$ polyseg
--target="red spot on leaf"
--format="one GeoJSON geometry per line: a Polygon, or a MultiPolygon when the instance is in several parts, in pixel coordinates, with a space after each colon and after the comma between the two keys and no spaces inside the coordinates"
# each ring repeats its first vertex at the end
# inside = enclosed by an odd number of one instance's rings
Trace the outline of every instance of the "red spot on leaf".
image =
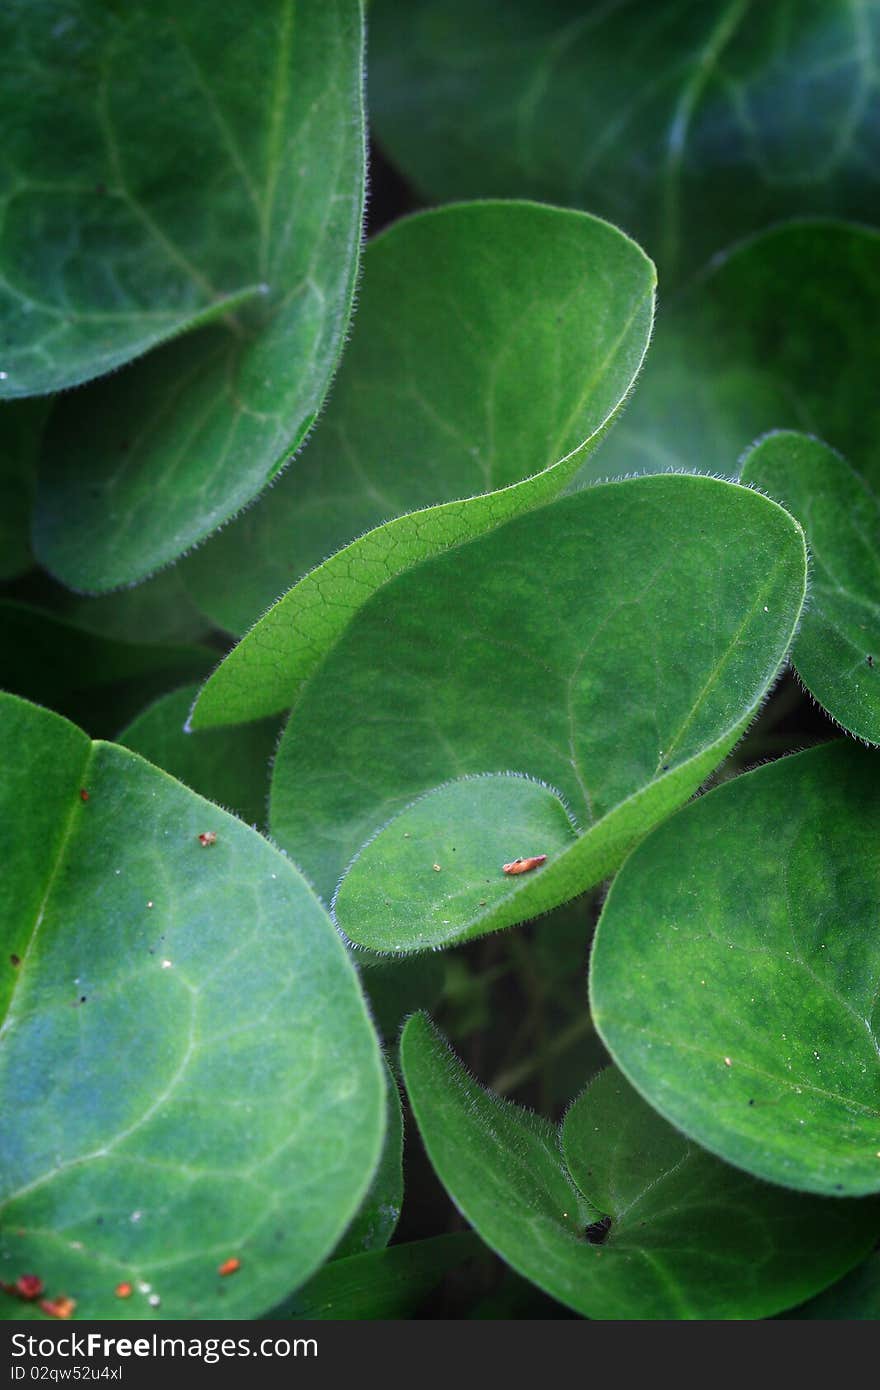
{"type": "Polygon", "coordinates": [[[89,800],[89,793],[85,788],[81,788],[79,792],[80,797],[81,801],[85,803],[89,800]]]}
{"type": "Polygon", "coordinates": [[[199,833],[198,837],[199,843],[204,847],[208,847],[212,845],[216,842],[217,838],[216,832],[210,831],[199,833]]]}
{"type": "Polygon", "coordinates": [[[218,1268],[218,1274],[221,1276],[227,1276],[239,1271],[242,1262],[236,1257],[230,1257],[223,1262],[218,1268]]]}

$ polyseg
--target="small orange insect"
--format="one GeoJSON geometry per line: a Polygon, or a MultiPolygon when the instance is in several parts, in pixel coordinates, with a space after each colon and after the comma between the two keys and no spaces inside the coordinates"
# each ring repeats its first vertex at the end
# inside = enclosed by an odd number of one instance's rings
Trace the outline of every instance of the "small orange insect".
{"type": "Polygon", "coordinates": [[[81,801],[85,803],[89,800],[89,793],[85,788],[81,788],[79,792],[80,797],[81,801]]]}
{"type": "Polygon", "coordinates": [[[241,1261],[236,1257],[232,1257],[225,1260],[218,1268],[218,1274],[221,1276],[227,1276],[236,1272],[240,1269],[241,1261]]]}
{"type": "Polygon", "coordinates": [[[198,840],[203,847],[208,847],[216,843],[217,837],[216,832],[210,831],[199,833],[198,840]]]}
{"type": "Polygon", "coordinates": [[[118,1284],[115,1289],[116,1296],[123,1299],[127,1299],[132,1295],[133,1287],[130,1282],[125,1281],[118,1284]]]}
{"type": "Polygon", "coordinates": [[[522,858],[518,858],[511,862],[503,865],[503,872],[508,875],[518,875],[532,871],[546,862],[547,854],[540,855],[522,858]]]}

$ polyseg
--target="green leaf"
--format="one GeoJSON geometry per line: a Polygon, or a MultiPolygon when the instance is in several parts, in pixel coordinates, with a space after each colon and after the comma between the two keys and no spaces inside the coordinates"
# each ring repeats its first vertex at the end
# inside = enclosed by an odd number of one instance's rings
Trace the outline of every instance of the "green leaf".
{"type": "MultiPolygon", "coordinates": [[[[0,742],[4,772],[0,818],[3,842],[0,1096],[6,1120],[0,1140],[0,1280],[10,1284],[26,1271],[40,1276],[50,1297],[71,1296],[84,1319],[252,1317],[272,1307],[325,1259],[363,1197],[381,1148],[384,1102],[381,1061],[353,970],[323,909],[296,869],[262,838],[125,749],[91,740],[67,721],[11,696],[2,696],[0,742]],[[232,1257],[242,1262],[234,1276],[220,1277],[218,1267],[232,1257]],[[119,1282],[132,1282],[135,1292],[124,1301],[114,1293],[119,1282]],[[197,837],[210,830],[217,842],[204,848],[197,837]]],[[[2,1296],[0,1317],[32,1317],[33,1304],[2,1296]]]]}
{"type": "Polygon", "coordinates": [[[586,215],[523,203],[456,206],[406,219],[372,242],[366,256],[362,298],[352,340],[326,415],[298,470],[186,567],[197,603],[223,626],[240,631],[296,579],[295,587],[267,613],[212,677],[193,712],[194,727],[237,721],[289,709],[298,690],[373,591],[416,563],[484,532],[558,494],[618,410],[641,365],[651,331],[655,272],[641,250],[615,229],[586,215]]]}
{"type": "Polygon", "coordinates": [[[55,3],[20,1],[7,10],[13,76],[5,89],[14,108],[15,175],[9,187],[3,256],[11,299],[10,335],[22,350],[5,366],[7,390],[49,390],[104,371],[184,327],[216,322],[154,351],[125,370],[60,398],[50,420],[38,485],[34,545],[50,572],[80,591],[102,591],[143,578],[204,538],[256,496],[301,443],[319,409],[338,358],[351,306],[363,199],[362,22],[359,0],[329,0],[319,5],[277,0],[255,11],[241,0],[217,8],[206,0],[182,8],[168,0],[110,9],[98,0],[80,0],[54,23],[55,3]]]}
{"type": "Polygon", "coordinates": [[[49,608],[81,629],[121,641],[149,644],[194,641],[207,636],[210,630],[210,622],[193,604],[181,580],[179,566],[162,572],[142,584],[96,597],[79,595],[54,583],[43,575],[45,592],[40,595],[40,606],[49,608]]]}
{"type": "Polygon", "coordinates": [[[383,1149],[370,1186],[356,1215],[331,1256],[334,1261],[385,1247],[392,1238],[401,1214],[404,1193],[403,1174],[403,1115],[397,1081],[386,1062],[385,1068],[386,1122],[383,1149]]]}
{"type": "Polygon", "coordinates": [[[278,722],[270,720],[238,728],[188,735],[183,728],[197,688],[191,685],[164,695],[140,713],[116,738],[120,744],[133,750],[209,800],[221,805],[258,829],[266,822],[270,764],[278,736],[278,722]]]}
{"type": "Polygon", "coordinates": [[[806,1320],[880,1320],[880,1254],[875,1253],[841,1280],[803,1306],[791,1311],[787,1317],[806,1320]]]}
{"type": "Polygon", "coordinates": [[[795,1194],[760,1183],[698,1150],[660,1120],[613,1069],[605,1071],[573,1105],[558,1135],[549,1123],[480,1089],[423,1014],[408,1022],[401,1043],[404,1076],[415,1116],[432,1164],[455,1202],[486,1243],[516,1270],[568,1306],[589,1318],[756,1318],[778,1312],[824,1286],[855,1263],[874,1241],[880,1220],[877,1203],[838,1202],[795,1194]],[[590,1243],[605,1234],[594,1227],[602,1216],[612,1218],[604,1242],[590,1243]],[[590,1196],[579,1194],[572,1176],[582,1182],[590,1196]]]}
{"type": "Polygon", "coordinates": [[[842,4],[837,0],[781,0],[755,4],[745,0],[641,0],[586,6],[579,0],[539,5],[530,0],[374,0],[370,7],[370,106],[374,129],[384,149],[419,191],[430,200],[516,194],[588,208],[612,219],[640,238],[668,276],[697,263],[729,241],[794,213],[836,213],[872,221],[876,217],[878,116],[876,50],[880,41],[880,17],[875,6],[842,4]]]}
{"type": "Polygon", "coordinates": [[[203,676],[212,664],[215,654],[209,647],[186,644],[157,645],[116,641],[87,631],[52,614],[30,606],[0,599],[0,651],[2,655],[2,684],[8,691],[49,706],[78,722],[95,736],[113,735],[142,708],[145,701],[167,690],[170,685],[203,676]]]}
{"type": "MultiPolygon", "coordinates": [[[[592,488],[516,519],[493,533],[400,576],[372,598],[303,691],[280,743],[273,774],[269,820],[274,834],[328,898],[358,848],[414,798],[452,778],[509,770],[543,781],[565,798],[582,832],[566,855],[515,882],[524,917],[565,900],[613,871],[635,840],[689,797],[735,743],[771,683],[791,641],[803,598],[806,562],[802,533],[785,511],[753,491],[708,478],[654,477],[592,488]]],[[[539,807],[533,836],[518,811],[508,839],[491,827],[479,831],[480,797],[500,794],[494,779],[464,787],[474,804],[463,827],[459,793],[437,795],[415,812],[421,827],[451,849],[418,891],[454,896],[457,886],[451,851],[463,829],[487,855],[481,877],[508,891],[502,863],[562,846],[545,844],[549,816],[566,837],[565,816],[523,780],[499,788],[508,803],[517,793],[539,807]]],[[[396,950],[420,948],[406,900],[416,887],[406,840],[385,835],[372,854],[404,854],[392,908],[379,905],[400,927],[396,950]]],[[[386,929],[381,923],[346,919],[345,928],[358,942],[386,929]]]]}
{"type": "Polygon", "coordinates": [[[373,951],[422,950],[455,942],[515,923],[532,914],[525,904],[542,899],[550,866],[538,865],[528,880],[504,873],[503,864],[535,852],[554,863],[570,849],[578,834],[561,799],[544,784],[509,775],[484,775],[446,784],[411,804],[366,844],[346,871],[332,904],[336,921],[351,939],[373,951]]]}
{"type": "Polygon", "coordinates": [[[880,880],[880,755],[846,742],[835,742],[758,769],[718,788],[660,828],[636,850],[614,882],[600,921],[591,965],[591,994],[595,1023],[612,1055],[628,1077],[665,1117],[723,1158],[772,1181],[816,1192],[852,1195],[880,1191],[880,1052],[875,1034],[880,956],[876,928],[880,880]]]}
{"type": "Polygon", "coordinates": [[[880,743],[880,497],[845,459],[816,439],[782,431],[760,441],[743,459],[742,480],[759,486],[781,502],[801,520],[806,532],[812,561],[809,605],[806,609],[793,652],[794,663],[807,688],[845,729],[873,743],[880,743]]]}
{"type": "Polygon", "coordinates": [[[330,1262],[287,1302],[270,1315],[273,1319],[318,1319],[395,1320],[417,1317],[419,1307],[445,1275],[477,1251],[480,1244],[471,1233],[461,1232],[415,1241],[330,1262]]]}
{"type": "Polygon", "coordinates": [[[9,579],[29,569],[33,564],[30,542],[30,523],[34,485],[34,475],[47,413],[47,403],[42,401],[24,401],[3,404],[0,416],[0,530],[0,580],[9,579]]]}
{"type": "Polygon", "coordinates": [[[747,444],[770,430],[787,429],[810,432],[848,456],[875,490],[880,486],[880,399],[876,390],[875,342],[880,309],[880,235],[873,229],[832,222],[804,221],[773,228],[721,256],[658,317],[656,336],[631,407],[602,450],[581,469],[578,480],[672,469],[730,474],[747,444]]]}

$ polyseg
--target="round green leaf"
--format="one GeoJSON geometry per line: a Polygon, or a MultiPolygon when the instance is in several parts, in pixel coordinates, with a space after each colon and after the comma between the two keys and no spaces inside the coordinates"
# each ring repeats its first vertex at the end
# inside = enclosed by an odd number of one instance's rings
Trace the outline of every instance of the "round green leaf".
{"type": "Polygon", "coordinates": [[[793,650],[793,662],[809,690],[844,728],[870,742],[880,744],[880,497],[844,458],[814,438],[781,431],[763,439],[744,457],[742,480],[759,485],[800,519],[806,531],[812,561],[810,597],[793,650]]]}
{"type": "Polygon", "coordinates": [[[6,391],[54,389],[102,373],[171,335],[214,319],[123,370],[59,399],[48,428],[37,492],[34,545],[44,566],[73,588],[95,592],[137,581],[173,560],[240,510],[270,481],[301,442],[320,408],[339,354],[351,306],[363,200],[362,17],[358,0],[299,5],[283,0],[255,7],[236,0],[219,7],[203,0],[182,7],[167,0],[110,7],[98,0],[77,0],[60,15],[51,0],[19,0],[5,11],[12,76],[5,86],[14,174],[9,176],[0,268],[6,274],[8,333],[20,350],[3,362],[6,391]]]}
{"type": "Polygon", "coordinates": [[[634,852],[612,886],[599,926],[591,966],[591,996],[596,1025],[614,1058],[633,1083],[666,1118],[725,1159],[771,1181],[826,1194],[859,1194],[880,1191],[880,1056],[876,1034],[880,952],[876,929],[880,882],[880,755],[840,741],[774,763],[727,783],[668,821],[634,852]]]}
{"type": "MultiPolygon", "coordinates": [[[[523,908],[548,909],[610,874],[636,839],[690,796],[733,746],[778,671],[795,629],[806,583],[803,534],[787,513],[755,492],[708,478],[654,477],[596,487],[527,514],[488,535],[396,578],[369,601],[300,695],[274,763],[270,810],[271,830],[328,898],[358,849],[410,801],[454,777],[511,770],[559,789],[583,833],[568,855],[516,881],[523,908]]],[[[531,835],[518,811],[507,834],[484,828],[496,840],[476,866],[506,892],[502,863],[562,846],[544,844],[548,813],[566,838],[565,816],[525,780],[500,788],[509,803],[521,796],[543,808],[531,835]]],[[[398,915],[417,889],[421,867],[396,877],[398,915]]],[[[498,795],[497,781],[465,787],[475,799],[467,824],[476,825],[481,795],[498,795]]],[[[457,811],[442,827],[443,843],[459,846],[457,811]]],[[[439,806],[456,806],[454,791],[416,812],[421,821],[439,806]]],[[[359,941],[360,923],[346,917],[345,930],[359,941]]],[[[377,856],[395,847],[386,834],[376,845],[377,856]]]]}
{"type": "MultiPolygon", "coordinates": [[[[260,836],[126,750],[91,740],[67,721],[11,696],[2,696],[2,923],[0,1097],[6,1118],[0,1139],[0,1280],[7,1285],[26,1272],[39,1275],[50,1298],[69,1296],[86,1319],[252,1317],[272,1307],[326,1258],[361,1202],[381,1149],[385,1100],[380,1056],[352,967],[323,909],[296,869],[260,836]],[[242,1262],[235,1276],[222,1278],[218,1267],[232,1257],[242,1262]],[[124,1302],[114,1291],[121,1281],[134,1285],[124,1302]],[[208,831],[217,839],[205,847],[197,838],[208,831]]],[[[34,1305],[2,1295],[0,1317],[31,1317],[34,1305]]]]}
{"type": "Polygon", "coordinates": [[[117,741],[161,768],[206,798],[225,807],[256,828],[265,824],[269,784],[269,768],[278,736],[278,721],[271,720],[240,727],[194,734],[184,731],[187,715],[198,687],[187,686],[162,696],[138,715],[118,736],[117,741]]]}
{"type": "Polygon", "coordinates": [[[876,219],[878,114],[876,50],[880,41],[880,16],[875,6],[842,4],[837,0],[673,0],[584,5],[583,0],[408,0],[373,0],[370,9],[370,104],[374,127],[382,145],[411,182],[429,199],[522,194],[599,211],[640,238],[668,276],[696,264],[734,238],[795,213],[834,213],[872,220],[876,219]]]}
{"type": "Polygon", "coordinates": [[[559,1135],[543,1120],[486,1092],[472,1080],[424,1015],[415,1015],[405,1027],[401,1047],[404,1077],[428,1156],[454,1201],[485,1241],[518,1272],[588,1318],[759,1318],[777,1312],[823,1287],[854,1264],[873,1243],[880,1221],[877,1203],[839,1202],[791,1193],[757,1181],[698,1150],[655,1115],[613,1069],[602,1073],[570,1110],[559,1135]]]}
{"type": "Polygon", "coordinates": [[[613,227],[579,213],[517,202],[457,206],[404,219],[369,245],[354,335],[326,414],[297,469],[255,508],[188,563],[186,572],[199,606],[229,630],[240,631],[297,580],[212,676],[193,713],[194,727],[249,719],[290,708],[299,688],[372,592],[400,572],[556,495],[599,439],[630,389],[646,352],[653,315],[654,268],[637,246],[613,227]]]}
{"type": "Polygon", "coordinates": [[[880,233],[869,228],[828,221],[803,221],[772,228],[715,259],[697,281],[658,317],[657,332],[633,404],[602,450],[581,469],[579,480],[671,469],[729,474],[749,443],[767,432],[782,429],[809,431],[849,457],[875,491],[880,483],[880,400],[876,388],[875,340],[880,310],[880,233]]]}
{"type": "MultiPolygon", "coordinates": [[[[525,853],[537,848],[542,859],[558,856],[571,846],[577,832],[562,802],[550,788],[522,777],[489,775],[464,779],[429,792],[397,816],[360,851],[343,877],[332,904],[336,922],[352,940],[375,951],[421,950],[463,940],[522,920],[525,910],[519,875],[504,874],[504,863],[525,857],[518,852],[525,842],[525,853]]],[[[543,862],[529,872],[544,870],[543,862]]]]}

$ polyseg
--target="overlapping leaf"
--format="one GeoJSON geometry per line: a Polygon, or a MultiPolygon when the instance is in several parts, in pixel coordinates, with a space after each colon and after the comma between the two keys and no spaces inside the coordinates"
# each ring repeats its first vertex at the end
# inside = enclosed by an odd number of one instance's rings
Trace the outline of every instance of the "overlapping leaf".
{"type": "Polygon", "coordinates": [[[843,457],[815,439],[782,431],[760,441],[744,459],[741,476],[784,503],[805,526],[812,562],[810,600],[792,655],[798,671],[810,691],[846,729],[873,743],[880,743],[880,496],[843,457]]]}
{"type": "Polygon", "coordinates": [[[573,1105],[558,1136],[549,1123],[486,1092],[473,1081],[423,1014],[408,1022],[402,1038],[402,1065],[411,1103],[431,1162],[456,1204],[486,1242],[514,1268],[568,1306],[590,1318],[677,1318],[762,1317],[786,1308],[853,1265],[873,1241],[880,1222],[877,1203],[842,1202],[796,1194],[755,1181],[692,1145],[648,1108],[615,1070],[605,1071],[573,1105]]]}
{"type": "Polygon", "coordinates": [[[272,1318],[311,1319],[396,1320],[418,1316],[419,1307],[447,1272],[463,1262],[479,1248],[479,1241],[469,1233],[460,1232],[401,1244],[385,1249],[371,1251],[329,1263],[284,1305],[272,1314],[272,1318]]]}
{"type": "Polygon", "coordinates": [[[614,882],[601,919],[591,964],[591,995],[595,1024],[626,1075],[668,1119],[727,1160],[771,1181],[830,1195],[880,1192],[880,1051],[876,1037],[880,956],[876,927],[880,880],[880,754],[840,741],[779,761],[725,784],[662,826],[636,850],[614,882]]]}
{"type": "Polygon", "coordinates": [[[359,0],[303,5],[277,0],[269,5],[138,3],[115,8],[90,0],[59,6],[50,0],[18,0],[5,8],[0,44],[7,65],[0,88],[5,104],[4,229],[0,247],[0,312],[5,320],[1,386],[5,395],[54,390],[109,371],[186,328],[193,330],[117,374],[59,398],[47,434],[37,493],[35,544],[42,562],[67,584],[96,592],[144,578],[210,533],[259,493],[300,443],[322,404],[346,328],[356,265],[363,191],[362,22],[359,0]]]}
{"type": "Polygon", "coordinates": [[[274,768],[270,814],[273,833],[327,895],[360,847],[413,799],[452,778],[510,770],[547,783],[565,798],[581,833],[562,854],[571,832],[562,809],[531,782],[493,778],[466,783],[463,794],[437,792],[414,809],[423,864],[415,865],[406,822],[382,832],[351,873],[377,879],[359,886],[356,912],[338,917],[346,932],[362,944],[411,950],[487,930],[499,905],[508,923],[548,909],[611,873],[633,842],[688,797],[733,746],[776,674],[797,623],[805,585],[804,537],[787,513],[755,492],[708,478],[654,477],[596,487],[555,503],[397,578],[365,605],[341,641],[302,692],[280,744],[274,768]],[[534,803],[534,836],[521,813],[510,819],[506,850],[503,819],[484,798],[504,798],[508,818],[517,791],[534,803]],[[552,862],[517,878],[502,874],[503,863],[548,851],[552,862]],[[415,918],[407,905],[410,891],[422,905],[415,918]],[[562,836],[549,845],[550,817],[562,836]]]}
{"type": "Polygon", "coordinates": [[[185,686],[161,697],[137,716],[117,737],[118,743],[136,752],[206,798],[237,814],[242,820],[258,828],[266,822],[270,764],[278,735],[278,722],[271,720],[234,728],[189,735],[184,728],[197,686],[185,686]]]}
{"type": "MultiPolygon", "coordinates": [[[[82,1318],[250,1318],[274,1306],[325,1259],[363,1198],[380,1152],[385,1104],[380,1057],[351,965],[319,903],[294,867],[258,835],[126,750],[91,740],[67,721],[11,696],[2,696],[2,931],[0,1090],[5,1118],[0,1145],[0,1281],[12,1285],[24,1272],[38,1275],[49,1298],[70,1297],[82,1318]],[[225,1278],[219,1268],[233,1258],[241,1264],[225,1278]],[[118,1284],[133,1285],[124,1302],[118,1284]]],[[[34,1304],[0,1295],[0,1317],[31,1317],[34,1304]]]]}
{"type": "Polygon", "coordinates": [[[870,228],[829,221],[800,221],[774,228],[718,257],[689,289],[668,305],[659,319],[655,341],[631,408],[599,454],[580,471],[579,480],[674,468],[730,475],[747,446],[769,430],[790,429],[814,434],[846,455],[875,489],[880,475],[880,399],[876,390],[875,340],[880,308],[880,234],[870,228]]]}
{"type": "Polygon", "coordinates": [[[239,631],[296,580],[294,588],[266,614],[221,666],[196,704],[194,728],[254,718],[283,710],[372,592],[414,564],[486,531],[558,494],[616,413],[640,366],[652,326],[654,270],[639,248],[609,225],[580,214],[522,203],[457,206],[404,220],[371,244],[366,257],[363,292],[352,340],[325,418],[298,467],[255,508],[190,562],[186,573],[200,607],[229,629],[239,631]]]}
{"type": "Polygon", "coordinates": [[[380,142],[417,189],[430,199],[525,194],[602,213],[640,238],[668,276],[700,262],[731,240],[794,213],[834,213],[874,221],[876,212],[880,17],[875,7],[824,0],[751,3],[747,0],[635,0],[585,6],[580,0],[535,4],[533,0],[375,0],[371,7],[370,109],[380,142]]]}

